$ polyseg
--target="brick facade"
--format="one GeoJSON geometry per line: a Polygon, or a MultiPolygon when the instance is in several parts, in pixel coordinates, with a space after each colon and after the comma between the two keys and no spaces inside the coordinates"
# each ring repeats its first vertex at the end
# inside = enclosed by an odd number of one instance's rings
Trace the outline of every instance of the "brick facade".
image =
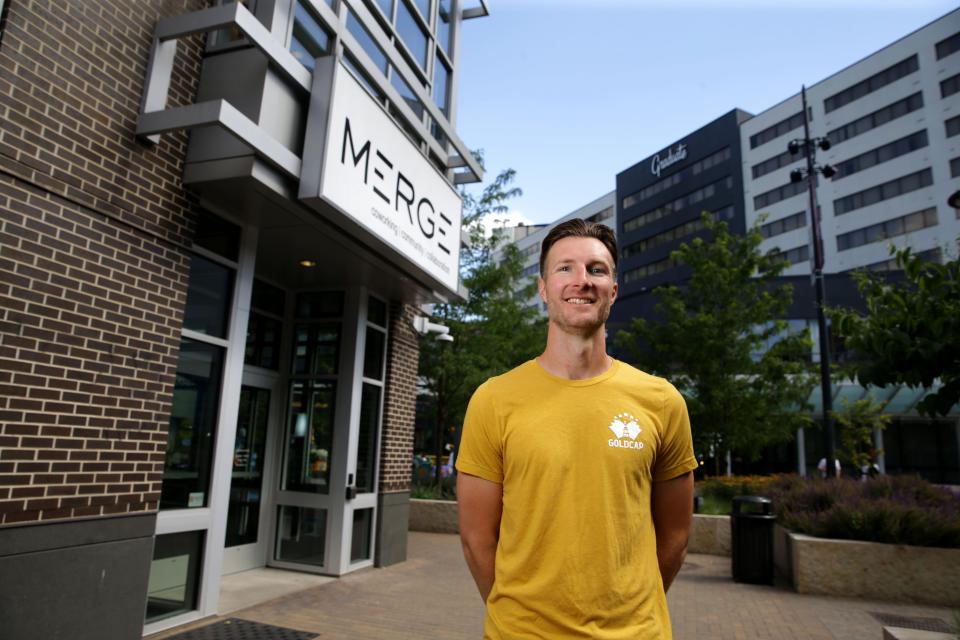
{"type": "Polygon", "coordinates": [[[417,309],[410,305],[394,303],[391,307],[387,369],[386,393],[383,415],[384,424],[381,451],[379,492],[409,492],[413,450],[416,398],[416,389],[419,353],[419,337],[412,327],[413,318],[419,314],[417,309]]]}
{"type": "MultiPolygon", "coordinates": [[[[189,262],[187,251],[196,208],[180,183],[187,136],[168,133],[157,146],[141,143],[133,137],[150,45],[157,20],[203,7],[203,2],[66,2],[10,2],[0,45],[0,525],[155,510],[158,502],[189,262]]],[[[171,86],[171,105],[192,103],[200,67],[200,39],[182,41],[171,86]]]]}

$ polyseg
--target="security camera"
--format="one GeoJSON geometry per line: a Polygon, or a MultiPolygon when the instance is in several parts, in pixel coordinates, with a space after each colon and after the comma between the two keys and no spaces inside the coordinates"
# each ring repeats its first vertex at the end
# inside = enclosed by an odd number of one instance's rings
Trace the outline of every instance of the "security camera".
{"type": "Polygon", "coordinates": [[[428,318],[422,316],[413,318],[413,329],[419,334],[424,336],[430,333],[437,333],[437,339],[446,342],[451,342],[455,340],[449,333],[449,327],[440,324],[429,322],[428,318]]]}

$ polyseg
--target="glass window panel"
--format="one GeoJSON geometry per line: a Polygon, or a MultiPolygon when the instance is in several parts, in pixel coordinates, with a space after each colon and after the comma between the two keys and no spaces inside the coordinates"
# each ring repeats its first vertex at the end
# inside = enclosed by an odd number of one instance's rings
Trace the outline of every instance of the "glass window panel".
{"type": "Polygon", "coordinates": [[[392,0],[378,0],[375,2],[389,22],[392,18],[392,0]]]}
{"type": "Polygon", "coordinates": [[[353,512],[353,521],[350,560],[353,562],[370,559],[370,545],[372,529],[373,515],[373,508],[359,509],[353,512]]]}
{"type": "Polygon", "coordinates": [[[160,509],[198,507],[206,506],[209,492],[210,472],[220,392],[223,357],[223,348],[186,339],[181,344],[171,410],[160,502],[160,509]]]}
{"type": "Polygon", "coordinates": [[[330,42],[330,36],[313,15],[299,0],[296,4],[293,30],[290,49],[294,57],[308,69],[313,70],[315,65],[315,59],[328,54],[330,42]]]}
{"type": "Polygon", "coordinates": [[[425,22],[429,24],[430,20],[430,11],[429,13],[430,0],[414,0],[414,4],[419,11],[425,22]]]}
{"type": "Polygon", "coordinates": [[[366,333],[366,342],[364,356],[364,364],[363,375],[368,378],[379,380],[383,380],[383,362],[385,335],[381,330],[372,327],[368,327],[366,333]]]}
{"type": "Polygon", "coordinates": [[[196,230],[194,236],[194,244],[235,262],[238,257],[240,234],[240,227],[222,218],[206,212],[202,212],[198,217],[196,230]]]}
{"type": "Polygon", "coordinates": [[[448,115],[447,109],[448,91],[451,72],[444,62],[437,56],[435,67],[433,93],[433,98],[436,104],[445,115],[448,115]]]}
{"type": "Polygon", "coordinates": [[[372,493],[375,489],[374,485],[376,465],[375,457],[380,427],[380,399],[381,387],[364,382],[362,390],[356,472],[356,486],[358,493],[372,493]]]}
{"type": "Polygon", "coordinates": [[[301,318],[335,318],[343,315],[343,293],[338,291],[332,292],[316,292],[302,293],[297,296],[296,307],[296,317],[301,318]]]}
{"type": "Polygon", "coordinates": [[[437,39],[444,52],[450,54],[450,39],[452,20],[452,4],[451,0],[439,0],[439,19],[436,28],[437,39]]]}
{"type": "Polygon", "coordinates": [[[236,432],[225,541],[227,547],[255,543],[258,538],[266,435],[269,416],[270,390],[243,385],[241,391],[236,432]]]}
{"type": "Polygon", "coordinates": [[[315,509],[283,505],[278,507],[278,527],[276,539],[275,560],[322,566],[324,562],[324,551],[327,513],[325,509],[315,509]]]}
{"type": "Polygon", "coordinates": [[[405,0],[400,0],[397,7],[397,14],[396,25],[399,36],[421,68],[425,69],[427,60],[427,37],[412,13],[405,0]]]}
{"type": "Polygon", "coordinates": [[[149,623],[197,609],[198,584],[204,539],[204,531],[193,531],[156,536],[149,577],[145,621],[149,623]]]}
{"type": "Polygon", "coordinates": [[[331,382],[312,382],[296,381],[291,384],[291,400],[290,421],[286,441],[286,470],[284,478],[284,490],[328,494],[334,418],[335,384],[331,382]]]}
{"type": "Polygon", "coordinates": [[[249,318],[244,360],[244,364],[277,370],[279,365],[279,354],[282,331],[282,321],[255,312],[251,312],[249,318]]]}
{"type": "Polygon", "coordinates": [[[368,306],[367,321],[382,327],[386,328],[387,307],[385,302],[373,297],[368,297],[368,306]]]}
{"type": "Polygon", "coordinates": [[[345,66],[349,69],[364,88],[375,100],[382,101],[384,97],[383,93],[371,82],[366,74],[362,72],[359,65],[349,53],[345,52],[343,59],[345,66]]]}
{"type": "Polygon", "coordinates": [[[226,338],[233,281],[233,270],[229,268],[198,255],[192,255],[188,288],[183,324],[185,328],[216,337],[226,338]]]}
{"type": "Polygon", "coordinates": [[[374,39],[352,11],[348,10],[347,21],[347,26],[348,30],[358,42],[363,49],[385,76],[387,72],[387,58],[384,52],[376,43],[374,39]]]}
{"type": "Polygon", "coordinates": [[[294,353],[292,370],[294,374],[309,375],[335,375],[337,371],[339,358],[339,325],[325,324],[301,324],[296,326],[295,333],[294,353]]]}
{"type": "Polygon", "coordinates": [[[256,278],[253,282],[251,304],[252,308],[267,312],[279,316],[283,316],[285,309],[285,292],[281,289],[256,278]]]}
{"type": "Polygon", "coordinates": [[[424,108],[422,103],[416,96],[410,87],[398,73],[394,72],[391,76],[391,82],[412,111],[418,116],[422,118],[424,108]]]}

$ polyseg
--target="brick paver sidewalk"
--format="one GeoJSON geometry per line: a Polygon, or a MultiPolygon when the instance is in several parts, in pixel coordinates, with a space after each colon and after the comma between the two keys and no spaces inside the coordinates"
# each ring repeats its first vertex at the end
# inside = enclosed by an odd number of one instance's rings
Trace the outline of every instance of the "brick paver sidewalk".
{"type": "MultiPolygon", "coordinates": [[[[385,569],[365,570],[332,582],[230,614],[235,617],[319,633],[322,640],[407,640],[428,638],[478,640],[482,637],[483,607],[462,558],[458,537],[444,534],[410,533],[408,561],[385,569]]],[[[870,612],[950,619],[949,609],[872,602],[863,600],[799,595],[786,588],[736,584],[731,580],[729,558],[691,554],[668,595],[676,640],[788,640],[792,639],[881,640],[883,627],[870,612]]]]}

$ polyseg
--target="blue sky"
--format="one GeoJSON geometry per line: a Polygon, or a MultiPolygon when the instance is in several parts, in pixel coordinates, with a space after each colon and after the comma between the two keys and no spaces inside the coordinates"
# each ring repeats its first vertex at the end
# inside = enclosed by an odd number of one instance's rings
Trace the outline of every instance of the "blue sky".
{"type": "Polygon", "coordinates": [[[957,1],[920,0],[488,0],[491,16],[463,23],[456,129],[469,148],[484,148],[488,179],[504,168],[515,168],[523,196],[513,201],[510,219],[547,223],[614,189],[616,174],[735,107],[757,114],[799,91],[802,84],[813,84],[953,10],[957,1]]]}

